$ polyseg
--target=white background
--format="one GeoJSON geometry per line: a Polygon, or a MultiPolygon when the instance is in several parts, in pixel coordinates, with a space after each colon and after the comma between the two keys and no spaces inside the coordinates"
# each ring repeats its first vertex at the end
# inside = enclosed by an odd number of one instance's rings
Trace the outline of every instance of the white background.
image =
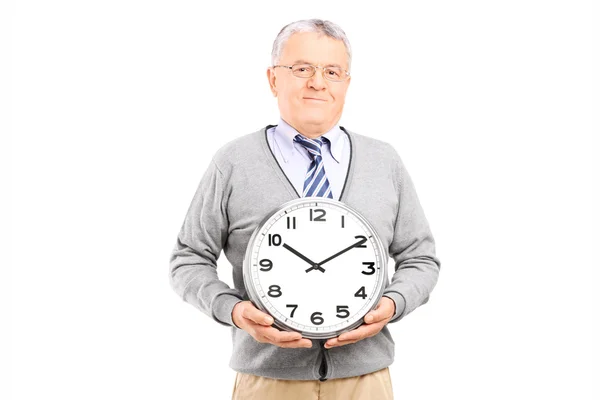
{"type": "MultiPolygon", "coordinates": [[[[168,260],[194,191],[215,150],[231,140],[278,121],[278,110],[266,78],[272,42],[282,26],[295,20],[316,17],[335,21],[346,31],[354,51],[351,83],[341,124],[353,131],[389,142],[398,150],[412,176],[437,243],[437,253],[443,264],[431,301],[391,327],[396,344],[396,362],[390,367],[397,399],[595,399],[591,378],[598,380],[598,290],[598,222],[591,221],[600,196],[593,200],[593,135],[598,136],[598,125],[592,126],[592,112],[600,109],[592,99],[592,11],[592,1],[506,1],[302,2],[99,1],[3,1],[1,8],[1,170],[10,187],[10,199],[2,194],[3,243],[1,288],[3,312],[1,361],[6,369],[0,376],[0,397],[19,399],[230,399],[235,374],[228,366],[231,349],[230,331],[177,297],[168,282],[168,260]]],[[[219,261],[220,278],[231,284],[231,267],[223,255],[219,261]]]]}

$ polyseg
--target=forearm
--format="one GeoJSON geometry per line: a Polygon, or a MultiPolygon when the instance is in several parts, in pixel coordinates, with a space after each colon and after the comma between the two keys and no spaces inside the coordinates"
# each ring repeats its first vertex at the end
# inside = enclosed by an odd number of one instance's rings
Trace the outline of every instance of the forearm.
{"type": "Polygon", "coordinates": [[[396,322],[428,301],[429,297],[437,282],[441,264],[436,256],[434,239],[411,178],[398,155],[395,174],[399,202],[395,223],[394,236],[389,248],[389,254],[394,259],[395,265],[394,273],[391,278],[391,282],[383,292],[396,302],[396,313],[390,322],[396,322]]]}
{"type": "Polygon", "coordinates": [[[235,304],[243,299],[241,295],[237,290],[231,288],[217,277],[217,261],[221,252],[227,241],[228,221],[226,210],[226,194],[227,190],[224,178],[213,159],[199,184],[182,225],[170,258],[169,277],[172,288],[183,300],[191,304],[221,324],[228,326],[233,326],[231,312],[235,304]]]}
{"type": "Polygon", "coordinates": [[[396,311],[390,322],[392,323],[398,321],[423,304],[427,303],[430,294],[436,285],[439,273],[439,260],[434,256],[424,256],[405,261],[396,267],[396,271],[392,277],[391,282],[384,291],[384,295],[390,297],[396,303],[396,311]]]}
{"type": "Polygon", "coordinates": [[[178,240],[170,261],[170,283],[172,288],[181,298],[221,324],[228,326],[234,326],[230,315],[235,304],[243,299],[241,295],[236,289],[230,288],[227,284],[219,279],[216,269],[216,259],[213,264],[208,257],[203,257],[197,254],[178,240]]]}

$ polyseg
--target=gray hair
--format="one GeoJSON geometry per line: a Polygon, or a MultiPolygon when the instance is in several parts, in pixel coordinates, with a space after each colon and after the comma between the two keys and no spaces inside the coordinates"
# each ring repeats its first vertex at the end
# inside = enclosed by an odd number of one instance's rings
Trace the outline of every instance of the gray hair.
{"type": "Polygon", "coordinates": [[[276,65],[279,61],[283,49],[288,40],[294,33],[301,32],[315,32],[323,34],[333,39],[340,40],[344,43],[347,54],[348,69],[350,69],[352,54],[349,41],[344,31],[339,26],[332,22],[326,20],[316,19],[310,19],[308,20],[301,20],[293,22],[283,27],[277,36],[273,44],[271,59],[272,65],[276,65]]]}

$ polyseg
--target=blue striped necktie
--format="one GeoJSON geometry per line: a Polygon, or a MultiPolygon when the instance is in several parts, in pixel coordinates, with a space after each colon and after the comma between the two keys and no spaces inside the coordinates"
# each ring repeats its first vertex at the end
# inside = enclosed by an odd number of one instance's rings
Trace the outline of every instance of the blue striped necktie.
{"type": "Polygon", "coordinates": [[[326,138],[311,139],[299,134],[294,137],[294,141],[304,146],[308,151],[312,158],[312,161],[308,168],[304,182],[303,197],[322,197],[333,198],[329,182],[326,176],[322,157],[321,153],[321,149],[323,142],[326,138]]]}

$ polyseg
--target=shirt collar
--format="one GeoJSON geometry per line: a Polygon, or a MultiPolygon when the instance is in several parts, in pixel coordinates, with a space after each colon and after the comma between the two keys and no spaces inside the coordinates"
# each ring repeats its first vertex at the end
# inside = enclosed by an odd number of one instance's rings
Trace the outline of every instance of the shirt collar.
{"type": "MultiPolygon", "coordinates": [[[[294,137],[300,133],[280,117],[274,132],[274,138],[280,148],[283,159],[287,163],[296,150],[295,144],[296,145],[301,147],[302,145],[294,142],[294,137]]],[[[337,123],[333,128],[321,136],[327,138],[330,144],[329,146],[324,146],[324,148],[328,148],[332,156],[337,163],[341,162],[343,153],[344,145],[341,135],[342,135],[342,131],[337,123]]]]}

